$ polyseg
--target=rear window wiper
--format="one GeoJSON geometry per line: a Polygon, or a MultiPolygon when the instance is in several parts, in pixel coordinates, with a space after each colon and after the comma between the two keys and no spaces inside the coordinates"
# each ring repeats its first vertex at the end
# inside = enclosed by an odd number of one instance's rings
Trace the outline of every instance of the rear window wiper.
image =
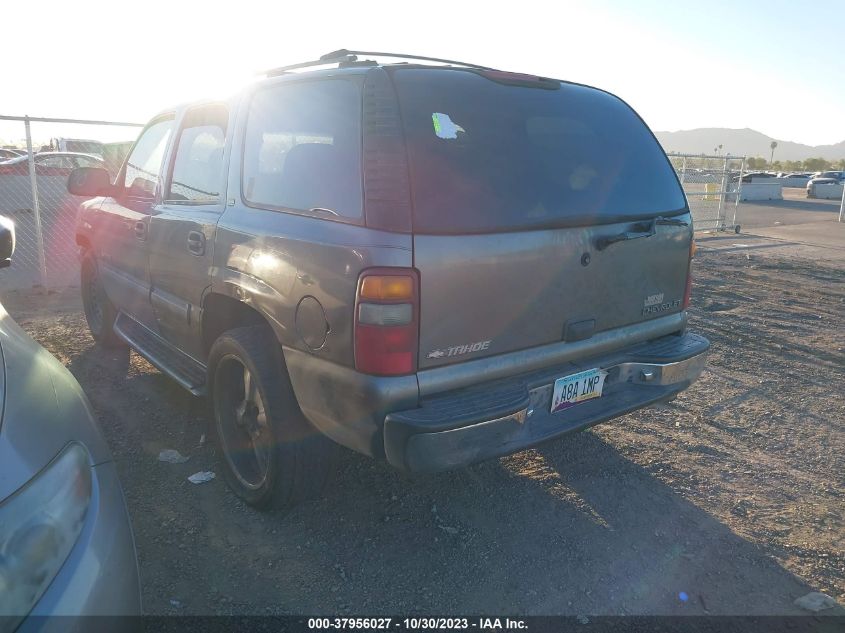
{"type": "Polygon", "coordinates": [[[646,238],[655,235],[657,225],[688,226],[688,222],[677,218],[668,218],[661,216],[657,216],[646,225],[642,222],[637,225],[639,227],[647,226],[646,230],[642,231],[627,231],[616,235],[601,237],[596,241],[596,247],[599,251],[603,250],[612,244],[618,242],[642,238],[646,238]]]}

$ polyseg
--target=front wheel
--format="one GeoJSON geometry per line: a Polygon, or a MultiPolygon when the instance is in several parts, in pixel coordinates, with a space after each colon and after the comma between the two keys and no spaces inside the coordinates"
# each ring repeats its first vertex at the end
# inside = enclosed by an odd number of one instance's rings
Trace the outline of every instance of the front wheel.
{"type": "Polygon", "coordinates": [[[250,326],[227,331],[216,340],[209,355],[208,376],[215,439],[222,458],[224,475],[231,489],[248,504],[261,508],[287,509],[302,500],[318,496],[334,471],[337,446],[309,424],[299,409],[285,366],[280,346],[269,326],[250,326]]]}
{"type": "Polygon", "coordinates": [[[81,294],[84,312],[91,335],[97,343],[104,347],[113,349],[126,347],[126,343],[114,333],[114,325],[117,318],[118,312],[104,291],[99,273],[99,269],[93,254],[86,252],[81,260],[81,294]]]}

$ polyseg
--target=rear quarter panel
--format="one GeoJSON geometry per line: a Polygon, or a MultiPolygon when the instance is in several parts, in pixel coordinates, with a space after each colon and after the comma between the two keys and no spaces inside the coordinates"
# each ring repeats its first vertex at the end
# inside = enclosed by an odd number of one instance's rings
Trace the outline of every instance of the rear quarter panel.
{"type": "MultiPolygon", "coordinates": [[[[413,265],[411,235],[369,229],[363,225],[363,219],[338,221],[303,213],[255,208],[245,204],[242,189],[241,174],[247,111],[253,91],[246,90],[232,106],[231,150],[228,168],[226,207],[218,222],[214,250],[211,291],[237,299],[258,310],[272,326],[281,344],[345,366],[354,367],[353,322],[356,289],[360,273],[367,268],[381,266],[409,267],[413,265]],[[328,330],[324,344],[317,349],[310,348],[299,334],[296,325],[297,307],[305,297],[312,297],[319,302],[325,315],[328,330]]],[[[268,80],[273,83],[287,80],[283,77],[268,80]]]]}
{"type": "Polygon", "coordinates": [[[358,277],[363,270],[377,266],[397,266],[408,267],[412,265],[411,236],[370,230],[364,227],[299,215],[235,205],[225,212],[218,225],[214,256],[212,290],[245,302],[263,314],[271,324],[283,345],[311,353],[319,357],[348,366],[354,365],[353,338],[353,317],[358,277]],[[325,343],[318,349],[310,349],[299,335],[296,325],[297,305],[306,297],[314,297],[323,308],[328,326],[325,343]]]}

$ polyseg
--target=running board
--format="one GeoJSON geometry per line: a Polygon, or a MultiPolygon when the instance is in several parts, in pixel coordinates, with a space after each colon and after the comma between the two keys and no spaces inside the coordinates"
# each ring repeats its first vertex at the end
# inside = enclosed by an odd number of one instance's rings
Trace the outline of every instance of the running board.
{"type": "Polygon", "coordinates": [[[158,369],[196,396],[203,396],[206,392],[206,367],[169,343],[143,325],[121,312],[115,322],[114,329],[116,334],[158,369]]]}

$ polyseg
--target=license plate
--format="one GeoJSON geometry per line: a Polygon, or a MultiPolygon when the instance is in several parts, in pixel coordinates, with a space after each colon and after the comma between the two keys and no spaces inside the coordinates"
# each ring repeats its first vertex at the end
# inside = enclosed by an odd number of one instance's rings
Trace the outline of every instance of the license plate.
{"type": "Polygon", "coordinates": [[[560,378],[555,381],[552,397],[551,413],[554,413],[573,406],[581,402],[601,396],[607,372],[595,368],[560,378]]]}

